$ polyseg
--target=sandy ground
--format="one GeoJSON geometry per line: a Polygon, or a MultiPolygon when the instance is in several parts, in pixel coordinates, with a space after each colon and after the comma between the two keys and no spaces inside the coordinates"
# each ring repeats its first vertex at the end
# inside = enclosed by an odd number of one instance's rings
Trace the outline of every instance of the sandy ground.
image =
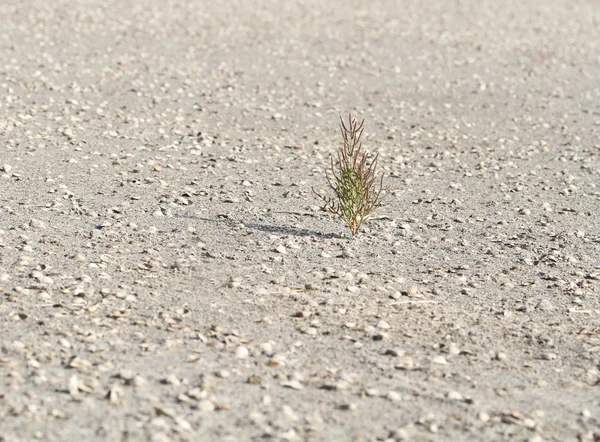
{"type": "Polygon", "coordinates": [[[232,441],[255,440],[365,441],[600,440],[600,5],[595,1],[362,1],[2,0],[0,12],[0,441],[232,441]],[[340,143],[337,118],[350,112],[366,120],[365,149],[378,154],[389,190],[385,203],[355,239],[334,216],[322,211],[310,187],[326,191],[324,170],[340,143]]]}

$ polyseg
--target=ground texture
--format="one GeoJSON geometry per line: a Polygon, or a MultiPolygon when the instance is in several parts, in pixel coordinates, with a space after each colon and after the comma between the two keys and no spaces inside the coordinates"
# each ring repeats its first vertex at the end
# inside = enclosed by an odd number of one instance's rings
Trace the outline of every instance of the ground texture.
{"type": "Polygon", "coordinates": [[[510,1],[368,1],[2,0],[0,10],[0,441],[95,441],[306,440],[321,441],[470,440],[593,441],[600,438],[600,6],[594,0],[510,1]],[[389,188],[385,203],[355,239],[338,219],[320,209],[310,187],[327,192],[324,172],[340,143],[337,118],[350,112],[365,121],[365,148],[377,154],[389,188]]]}

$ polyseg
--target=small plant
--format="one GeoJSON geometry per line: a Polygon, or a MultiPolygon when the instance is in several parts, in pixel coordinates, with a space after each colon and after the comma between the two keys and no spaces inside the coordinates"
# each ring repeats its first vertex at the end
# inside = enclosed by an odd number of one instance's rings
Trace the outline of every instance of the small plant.
{"type": "Polygon", "coordinates": [[[340,116],[340,127],[343,139],[343,146],[337,153],[337,165],[332,155],[330,172],[325,172],[329,187],[333,190],[335,197],[324,196],[313,188],[313,192],[325,202],[324,209],[339,216],[348,226],[353,236],[357,234],[361,226],[369,217],[374,209],[380,206],[383,188],[383,173],[380,178],[376,178],[376,171],[378,155],[367,165],[369,154],[361,152],[364,120],[359,123],[350,114],[348,120],[348,128],[340,116]]]}

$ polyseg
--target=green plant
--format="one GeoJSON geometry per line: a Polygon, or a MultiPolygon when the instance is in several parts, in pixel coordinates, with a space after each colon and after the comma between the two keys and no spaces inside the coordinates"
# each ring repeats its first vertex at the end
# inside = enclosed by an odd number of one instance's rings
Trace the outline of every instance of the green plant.
{"type": "Polygon", "coordinates": [[[335,197],[327,197],[313,189],[314,194],[324,201],[324,209],[339,216],[348,226],[353,236],[357,234],[361,226],[369,217],[374,209],[381,205],[383,186],[383,174],[377,179],[376,172],[378,155],[367,165],[369,154],[361,151],[364,119],[360,123],[349,114],[347,127],[340,116],[340,128],[343,139],[343,147],[337,152],[337,165],[332,155],[331,160],[330,172],[325,173],[328,184],[334,193],[335,197]]]}

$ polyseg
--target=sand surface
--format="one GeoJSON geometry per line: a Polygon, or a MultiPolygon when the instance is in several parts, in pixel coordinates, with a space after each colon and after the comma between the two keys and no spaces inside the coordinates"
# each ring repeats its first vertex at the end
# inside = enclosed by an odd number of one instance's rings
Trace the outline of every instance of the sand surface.
{"type": "Polygon", "coordinates": [[[394,1],[2,0],[0,4],[0,441],[422,441],[594,441],[600,439],[600,8],[596,0],[502,1],[394,1]],[[327,192],[324,172],[341,141],[337,124],[348,112],[365,121],[365,148],[377,155],[389,190],[384,204],[354,239],[340,220],[322,210],[310,187],[327,192]]]}

